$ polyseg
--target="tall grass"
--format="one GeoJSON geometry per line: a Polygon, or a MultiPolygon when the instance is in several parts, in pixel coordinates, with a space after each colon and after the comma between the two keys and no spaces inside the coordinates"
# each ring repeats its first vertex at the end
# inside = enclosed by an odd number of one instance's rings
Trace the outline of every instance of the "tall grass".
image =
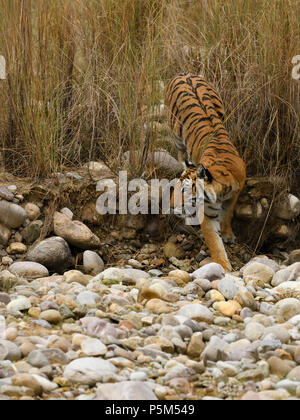
{"type": "Polygon", "coordinates": [[[299,116],[300,84],[292,79],[292,57],[300,53],[300,1],[294,0],[126,0],[0,0],[0,53],[6,57],[8,77],[6,82],[0,81],[0,138],[4,168],[18,175],[47,176],[65,166],[78,165],[92,159],[103,159],[116,169],[120,167],[122,157],[127,150],[139,150],[131,166],[136,175],[141,171],[143,151],[164,145],[174,151],[159,135],[151,118],[162,97],[159,81],[166,81],[177,72],[188,71],[204,74],[219,89],[227,108],[227,125],[233,139],[247,162],[250,175],[281,175],[291,182],[299,177],[300,143],[299,116]],[[154,128],[149,137],[145,127],[154,128]]]}

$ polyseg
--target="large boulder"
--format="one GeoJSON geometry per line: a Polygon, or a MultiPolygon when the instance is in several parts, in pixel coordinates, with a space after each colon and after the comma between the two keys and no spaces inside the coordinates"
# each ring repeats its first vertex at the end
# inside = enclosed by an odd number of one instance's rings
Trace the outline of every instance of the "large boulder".
{"type": "Polygon", "coordinates": [[[44,265],[48,270],[62,274],[66,270],[72,265],[72,257],[70,249],[68,244],[63,238],[59,237],[53,237],[43,241],[37,245],[32,248],[27,254],[26,260],[35,262],[44,265]]]}
{"type": "Polygon", "coordinates": [[[20,206],[16,204],[9,202],[5,200],[1,200],[0,203],[0,222],[7,226],[8,227],[13,229],[17,229],[21,227],[25,221],[27,216],[26,211],[20,206]]]}
{"type": "Polygon", "coordinates": [[[85,250],[92,249],[100,247],[101,243],[99,239],[86,225],[79,221],[73,221],[63,214],[58,212],[56,212],[54,216],[54,231],[56,235],[61,237],[67,241],[70,244],[78,248],[85,250]]]}
{"type": "Polygon", "coordinates": [[[17,276],[32,280],[40,278],[48,277],[49,275],[47,268],[42,265],[38,263],[32,262],[16,262],[9,267],[9,271],[13,274],[17,276]]]}

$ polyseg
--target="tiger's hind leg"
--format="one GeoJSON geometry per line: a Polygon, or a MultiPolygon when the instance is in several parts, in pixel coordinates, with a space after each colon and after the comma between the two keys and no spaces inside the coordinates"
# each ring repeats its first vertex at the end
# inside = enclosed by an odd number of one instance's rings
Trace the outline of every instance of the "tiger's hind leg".
{"type": "Polygon", "coordinates": [[[209,249],[213,261],[221,265],[228,272],[233,271],[225,249],[221,234],[221,228],[220,223],[218,219],[213,219],[205,216],[201,227],[204,237],[206,243],[209,249]]]}
{"type": "Polygon", "coordinates": [[[236,243],[236,237],[232,229],[232,221],[234,214],[234,210],[236,206],[238,200],[239,194],[239,192],[234,195],[234,197],[227,201],[223,203],[221,215],[221,230],[223,239],[226,244],[232,244],[236,243]]]}

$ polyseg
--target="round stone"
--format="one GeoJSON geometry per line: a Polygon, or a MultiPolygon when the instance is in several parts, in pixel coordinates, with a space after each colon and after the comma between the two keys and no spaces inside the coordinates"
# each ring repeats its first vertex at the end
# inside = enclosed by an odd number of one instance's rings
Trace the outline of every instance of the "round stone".
{"type": "Polygon", "coordinates": [[[52,324],[56,324],[62,321],[62,318],[60,312],[56,310],[48,310],[43,312],[42,312],[40,316],[40,319],[44,320],[52,324]]]}
{"type": "Polygon", "coordinates": [[[20,297],[10,302],[7,306],[7,310],[12,312],[25,311],[30,309],[32,305],[28,298],[24,297],[20,297]]]}
{"type": "Polygon", "coordinates": [[[32,221],[38,219],[40,215],[40,208],[36,205],[32,203],[27,203],[25,206],[25,210],[29,219],[32,221]]]}
{"type": "Polygon", "coordinates": [[[9,271],[13,274],[17,276],[32,280],[49,276],[49,273],[46,267],[45,267],[40,264],[33,262],[16,262],[9,267],[9,271]]]}
{"type": "Polygon", "coordinates": [[[96,252],[90,251],[85,251],[83,255],[83,261],[84,271],[88,274],[95,276],[100,273],[104,270],[104,263],[102,259],[96,252]]]}

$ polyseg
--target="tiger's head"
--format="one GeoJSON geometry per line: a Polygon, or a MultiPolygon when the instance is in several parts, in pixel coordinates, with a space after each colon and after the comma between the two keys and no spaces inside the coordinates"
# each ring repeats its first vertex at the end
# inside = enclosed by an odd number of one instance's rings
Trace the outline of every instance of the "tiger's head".
{"type": "Polygon", "coordinates": [[[206,202],[214,203],[217,199],[213,186],[213,178],[209,170],[201,164],[197,166],[189,161],[185,161],[185,168],[171,195],[171,212],[176,215],[185,219],[186,224],[201,224],[201,213],[204,217],[204,206],[206,202]],[[191,223],[191,218],[194,220],[195,216],[199,219],[198,223],[191,223]]]}

